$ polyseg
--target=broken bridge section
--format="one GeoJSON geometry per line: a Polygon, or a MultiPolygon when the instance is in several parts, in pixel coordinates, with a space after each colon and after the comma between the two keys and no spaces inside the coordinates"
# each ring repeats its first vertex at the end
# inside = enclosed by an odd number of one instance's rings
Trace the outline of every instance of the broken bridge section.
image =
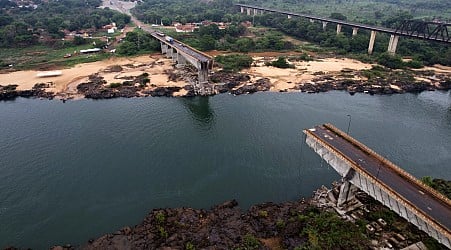
{"type": "Polygon", "coordinates": [[[306,134],[306,143],[342,176],[344,183],[340,190],[338,205],[342,205],[353,197],[353,185],[371,196],[444,245],[451,249],[451,201],[436,191],[424,184],[408,173],[342,131],[329,123],[302,131],[306,134]]]}

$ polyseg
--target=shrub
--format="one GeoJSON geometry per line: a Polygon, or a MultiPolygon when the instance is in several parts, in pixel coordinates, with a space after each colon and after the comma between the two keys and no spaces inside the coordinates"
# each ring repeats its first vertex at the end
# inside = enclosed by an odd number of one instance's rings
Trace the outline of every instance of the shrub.
{"type": "Polygon", "coordinates": [[[279,57],[277,60],[270,63],[268,64],[271,66],[279,68],[294,68],[294,65],[288,63],[285,57],[279,57]]]}
{"type": "Polygon", "coordinates": [[[242,54],[235,54],[231,55],[217,56],[215,59],[218,63],[222,65],[224,71],[230,72],[234,72],[242,70],[242,69],[251,67],[253,60],[250,56],[242,54]]]}
{"type": "Polygon", "coordinates": [[[112,83],[108,86],[111,88],[117,88],[121,86],[123,84],[119,83],[112,83]]]}

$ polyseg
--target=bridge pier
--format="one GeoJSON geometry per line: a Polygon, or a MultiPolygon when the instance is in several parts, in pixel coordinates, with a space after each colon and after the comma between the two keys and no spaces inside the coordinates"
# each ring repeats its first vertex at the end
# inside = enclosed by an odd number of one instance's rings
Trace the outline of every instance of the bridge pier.
{"type": "Polygon", "coordinates": [[[177,61],[178,55],[178,51],[173,49],[171,50],[173,50],[172,53],[172,59],[173,63],[176,63],[177,61]]]}
{"type": "Polygon", "coordinates": [[[167,47],[166,58],[172,58],[173,50],[173,48],[169,46],[167,47]]]}
{"type": "Polygon", "coordinates": [[[309,19],[310,23],[314,23],[316,21],[313,19],[309,19]]]}
{"type": "Polygon", "coordinates": [[[160,41],[162,54],[166,54],[168,49],[168,47],[165,43],[161,42],[160,41]]]}
{"type": "Polygon", "coordinates": [[[253,9],[253,13],[254,17],[256,15],[258,15],[258,9],[253,9]]]}
{"type": "Polygon", "coordinates": [[[290,19],[293,17],[291,15],[287,15],[287,18],[290,19]]]}
{"type": "Polygon", "coordinates": [[[243,13],[244,13],[244,7],[241,6],[240,8],[240,12],[243,13]]]}
{"type": "Polygon", "coordinates": [[[338,36],[341,32],[342,26],[341,24],[337,24],[336,28],[336,32],[338,36]]]}
{"type": "Polygon", "coordinates": [[[352,36],[356,36],[358,32],[358,28],[354,27],[352,29],[352,36]]]}
{"type": "Polygon", "coordinates": [[[251,9],[249,8],[246,9],[247,15],[251,15],[251,9]]]}
{"type": "Polygon", "coordinates": [[[374,46],[376,35],[376,31],[371,31],[370,40],[369,42],[368,53],[369,54],[371,55],[373,52],[374,46]]]}
{"type": "Polygon", "coordinates": [[[388,48],[388,50],[387,50],[389,54],[394,55],[395,55],[396,51],[399,38],[400,37],[396,35],[392,35],[391,34],[389,43],[388,48]]]}
{"type": "Polygon", "coordinates": [[[179,53],[177,53],[177,64],[180,65],[184,65],[186,64],[186,60],[184,56],[183,56],[179,53]]]}
{"type": "Polygon", "coordinates": [[[326,27],[328,23],[324,21],[322,23],[322,27],[324,31],[326,31],[326,27]]]}

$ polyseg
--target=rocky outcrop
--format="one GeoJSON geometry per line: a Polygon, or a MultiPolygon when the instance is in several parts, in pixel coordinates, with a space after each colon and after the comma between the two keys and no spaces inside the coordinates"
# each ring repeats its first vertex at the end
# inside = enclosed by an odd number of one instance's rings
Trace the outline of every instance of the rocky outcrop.
{"type": "Polygon", "coordinates": [[[21,97],[30,98],[30,97],[37,98],[42,98],[51,99],[55,96],[53,92],[46,92],[45,89],[50,87],[48,83],[38,83],[30,90],[17,90],[17,85],[10,85],[4,86],[0,85],[0,101],[13,100],[17,98],[17,97],[21,97]]]}
{"type": "Polygon", "coordinates": [[[214,207],[210,210],[187,208],[178,208],[156,209],[152,210],[142,223],[133,227],[125,227],[118,231],[90,241],[81,249],[190,249],[190,246],[200,249],[268,249],[263,243],[262,239],[280,237],[280,242],[284,241],[287,248],[294,248],[290,242],[296,244],[302,241],[298,234],[297,222],[293,220],[291,225],[287,219],[303,212],[307,205],[303,200],[295,202],[288,202],[280,204],[266,203],[251,207],[248,212],[242,213],[235,199],[214,207]],[[282,238],[280,234],[289,235],[288,239],[282,238]],[[294,232],[290,234],[284,232],[288,229],[294,232]],[[286,228],[285,223],[290,225],[286,228]]]}

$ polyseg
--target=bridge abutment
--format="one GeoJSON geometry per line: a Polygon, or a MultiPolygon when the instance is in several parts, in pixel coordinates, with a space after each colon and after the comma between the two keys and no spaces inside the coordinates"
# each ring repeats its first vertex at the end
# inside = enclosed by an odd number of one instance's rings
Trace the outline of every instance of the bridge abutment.
{"type": "Polygon", "coordinates": [[[368,54],[372,55],[371,54],[373,53],[374,45],[376,37],[376,33],[378,32],[375,31],[371,31],[370,39],[369,41],[368,54]]]}

